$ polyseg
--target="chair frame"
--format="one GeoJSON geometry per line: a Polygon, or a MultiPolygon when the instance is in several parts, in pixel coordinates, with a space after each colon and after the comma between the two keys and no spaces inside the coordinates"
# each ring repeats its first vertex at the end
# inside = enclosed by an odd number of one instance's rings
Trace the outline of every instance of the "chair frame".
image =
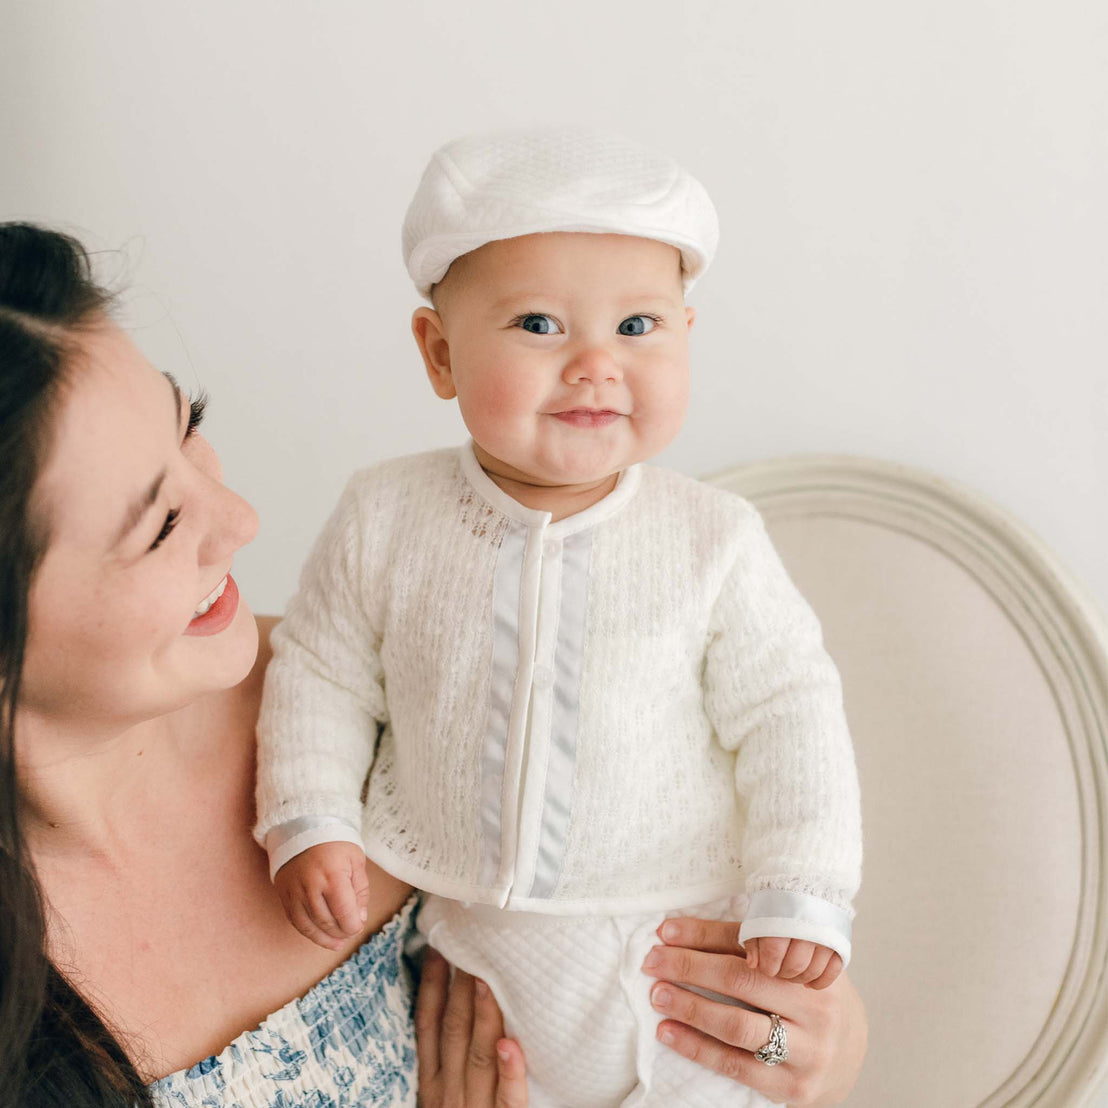
{"type": "Polygon", "coordinates": [[[978,1108],[1084,1108],[1103,1101],[1108,1065],[1108,627],[1094,602],[1060,565],[1051,551],[1019,521],[977,493],[910,467],[854,456],[796,456],[746,465],[709,477],[710,482],[749,498],[767,520],[824,516],[860,521],[899,531],[932,545],[954,561],[988,591],[1019,630],[1052,691],[1069,743],[1080,809],[1082,883],[1075,938],[1059,994],[1039,1036],[1018,1067],[978,1108]]]}

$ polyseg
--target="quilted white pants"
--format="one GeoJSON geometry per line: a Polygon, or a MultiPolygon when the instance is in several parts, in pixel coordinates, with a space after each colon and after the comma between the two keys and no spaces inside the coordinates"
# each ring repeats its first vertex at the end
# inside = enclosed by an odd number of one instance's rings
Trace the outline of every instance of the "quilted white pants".
{"type": "Polygon", "coordinates": [[[451,963],[487,981],[501,1007],[507,1034],[521,1042],[527,1062],[531,1108],[761,1108],[772,1103],[761,1095],[684,1058],[656,1040],[656,1028],[662,1017],[650,1005],[649,994],[654,981],[640,970],[647,951],[659,941],[655,930],[666,916],[689,914],[709,918],[733,918],[730,900],[675,912],[613,917],[565,917],[506,911],[426,895],[419,919],[419,930],[451,963]]]}

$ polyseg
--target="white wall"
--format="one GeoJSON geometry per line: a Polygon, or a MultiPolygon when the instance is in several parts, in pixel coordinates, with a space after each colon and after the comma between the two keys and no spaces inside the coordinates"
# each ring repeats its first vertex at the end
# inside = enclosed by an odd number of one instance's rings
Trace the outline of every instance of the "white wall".
{"type": "Polygon", "coordinates": [[[399,260],[399,222],[430,149],[464,131],[514,124],[579,121],[618,129],[676,154],[707,184],[720,210],[724,236],[717,262],[696,292],[695,383],[691,419],[665,461],[695,475],[780,453],[821,451],[868,454],[918,465],[982,490],[1030,524],[1108,608],[1108,373],[1105,368],[1108,7],[1100,0],[932,0],[922,3],[731,0],[679,3],[562,0],[559,4],[234,0],[7,3],[0,28],[0,214],[64,224],[101,249],[125,247],[130,307],[143,346],[162,366],[212,393],[209,434],[223,455],[228,480],[261,510],[260,539],[238,559],[236,577],[255,609],[280,610],[308,544],[350,469],[380,458],[461,440],[461,422],[426,386],[407,328],[415,298],[399,260]]]}

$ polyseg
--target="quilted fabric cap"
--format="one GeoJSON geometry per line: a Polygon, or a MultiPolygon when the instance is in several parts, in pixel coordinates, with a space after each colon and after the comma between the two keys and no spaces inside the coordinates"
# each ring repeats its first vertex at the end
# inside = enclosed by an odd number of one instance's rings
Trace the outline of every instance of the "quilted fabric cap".
{"type": "Polygon", "coordinates": [[[714,207],[704,187],[673,160],[622,138],[578,129],[533,130],[468,137],[446,144],[433,155],[407,211],[401,236],[405,265],[420,294],[427,297],[455,259],[491,241],[542,232],[617,233],[665,241],[681,251],[686,292],[709,265],[718,241],[718,221],[714,207]]]}

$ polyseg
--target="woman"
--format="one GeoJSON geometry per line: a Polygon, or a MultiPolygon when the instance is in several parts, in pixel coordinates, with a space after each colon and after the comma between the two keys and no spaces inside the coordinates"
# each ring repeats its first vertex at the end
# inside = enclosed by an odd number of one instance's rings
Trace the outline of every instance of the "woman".
{"type": "MultiPolygon", "coordinates": [[[[269,630],[251,617],[229,573],[234,552],[255,535],[253,509],[222,485],[216,455],[197,431],[203,404],[190,404],[108,319],[109,298],[90,280],[86,256],[73,240],[32,226],[0,225],[0,1036],[0,1105],[244,1105],[410,1104],[416,1067],[408,972],[401,952],[411,913],[410,889],[370,865],[371,905],[363,932],[334,952],[314,946],[290,927],[268,879],[265,856],[252,844],[253,732],[269,630]]],[[[666,981],[706,986],[780,1014],[789,1036],[790,1060],[770,1069],[751,1054],[768,1039],[769,1018],[660,984],[654,992],[673,1047],[779,1099],[807,1105],[837,1104],[853,1083],[864,1052],[864,1015],[849,984],[819,993],[748,972],[730,925],[675,921],[645,971],[666,981]]],[[[527,1096],[519,1048],[503,1038],[495,1003],[482,984],[460,974],[449,987],[443,963],[426,965],[419,1009],[421,1098],[426,1105],[524,1105],[527,1096]]]]}

